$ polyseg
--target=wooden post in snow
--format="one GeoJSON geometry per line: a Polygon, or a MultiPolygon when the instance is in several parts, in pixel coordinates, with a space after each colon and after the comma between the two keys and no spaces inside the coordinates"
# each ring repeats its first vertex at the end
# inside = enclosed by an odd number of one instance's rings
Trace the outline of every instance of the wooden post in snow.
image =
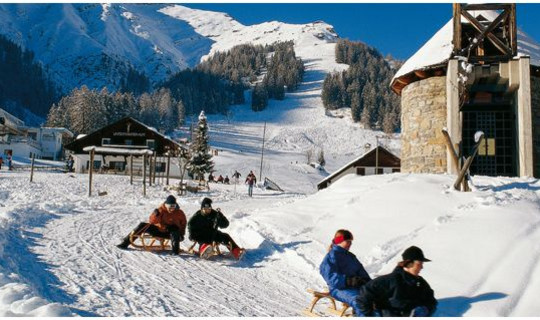
{"type": "Polygon", "coordinates": [[[158,153],[154,152],[154,156],[153,171],[153,182],[155,186],[156,182],[156,177],[157,167],[156,169],[157,165],[157,154],[158,153]]]}
{"type": "Polygon", "coordinates": [[[30,182],[33,182],[34,165],[35,155],[35,153],[33,153],[31,163],[31,169],[30,182]]]}
{"type": "Polygon", "coordinates": [[[146,152],[143,156],[143,195],[146,196],[146,162],[147,156],[146,152]]]}
{"type": "Polygon", "coordinates": [[[448,130],[443,129],[442,132],[445,139],[445,142],[450,153],[451,159],[452,157],[452,162],[456,172],[460,172],[458,157],[450,137],[447,131],[448,130]]]}
{"type": "MultiPolygon", "coordinates": [[[[478,137],[475,137],[479,139],[476,143],[473,148],[472,154],[467,158],[455,182],[454,187],[456,190],[460,190],[460,185],[462,181],[465,176],[467,171],[471,165],[478,151],[479,146],[485,134],[481,133],[478,137]]],[[[468,185],[464,185],[464,189],[463,191],[469,191],[465,189],[468,189],[468,185]]]]}
{"type": "Polygon", "coordinates": [[[92,192],[92,181],[93,171],[94,155],[95,151],[93,148],[90,152],[89,172],[89,196],[91,196],[92,192]]]}
{"type": "Polygon", "coordinates": [[[166,180],[166,185],[169,185],[170,166],[170,161],[171,155],[170,157],[170,152],[171,151],[167,152],[167,163],[166,180]]]}
{"type": "Polygon", "coordinates": [[[130,155],[130,185],[134,184],[133,183],[133,155],[130,155]]]}

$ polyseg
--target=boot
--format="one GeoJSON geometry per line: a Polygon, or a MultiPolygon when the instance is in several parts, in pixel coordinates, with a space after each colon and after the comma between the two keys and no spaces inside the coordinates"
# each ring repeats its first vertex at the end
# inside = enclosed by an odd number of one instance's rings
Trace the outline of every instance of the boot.
{"type": "Polygon", "coordinates": [[[231,252],[234,257],[236,260],[240,260],[244,254],[245,252],[245,250],[241,248],[237,247],[238,248],[234,248],[231,252]]]}
{"type": "Polygon", "coordinates": [[[199,250],[200,257],[203,259],[208,259],[213,253],[213,249],[212,245],[205,243],[204,243],[200,245],[199,250]]]}
{"type": "Polygon", "coordinates": [[[117,245],[117,248],[124,250],[127,249],[130,243],[129,237],[125,237],[121,243],[117,245]]]}

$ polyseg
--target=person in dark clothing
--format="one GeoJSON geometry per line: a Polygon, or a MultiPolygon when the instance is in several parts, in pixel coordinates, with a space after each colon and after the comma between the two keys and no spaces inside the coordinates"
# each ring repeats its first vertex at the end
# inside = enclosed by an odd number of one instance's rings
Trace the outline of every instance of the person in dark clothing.
{"type": "Polygon", "coordinates": [[[210,183],[211,182],[215,182],[214,179],[214,177],[212,173],[210,173],[208,177],[208,182],[210,183]]]}
{"type": "Polygon", "coordinates": [[[223,182],[225,183],[223,184],[229,184],[230,182],[230,180],[227,174],[226,177],[225,177],[223,182]]]}
{"type": "Polygon", "coordinates": [[[236,259],[240,259],[244,252],[244,249],[240,248],[234,241],[229,234],[221,232],[217,228],[225,229],[230,225],[228,220],[219,209],[215,211],[212,207],[212,200],[208,198],[203,198],[201,205],[201,209],[196,212],[190,219],[188,223],[189,237],[190,239],[199,243],[199,253],[202,258],[208,258],[212,252],[212,243],[214,242],[226,245],[236,259]]]}
{"type": "Polygon", "coordinates": [[[253,195],[253,187],[256,183],[256,178],[253,172],[251,170],[250,172],[246,178],[245,183],[246,184],[248,184],[248,194],[251,198],[253,195]]]}
{"type": "MultiPolygon", "coordinates": [[[[141,222],[133,231],[133,237],[136,238],[142,234],[147,233],[154,237],[159,237],[169,239],[171,239],[172,253],[176,254],[180,254],[180,242],[184,240],[186,225],[186,217],[183,211],[179,207],[174,196],[169,195],[164,203],[158,208],[153,211],[149,218],[149,223],[141,222]]],[[[117,247],[121,249],[127,249],[130,244],[130,232],[117,247]]]]}
{"type": "Polygon", "coordinates": [[[432,315],[436,311],[437,301],[434,296],[434,292],[426,281],[419,274],[423,267],[423,263],[431,260],[425,258],[421,249],[415,246],[411,246],[404,251],[402,255],[403,261],[401,261],[391,274],[385,275],[377,278],[368,283],[361,289],[357,300],[363,314],[367,316],[374,316],[374,306],[384,316],[394,317],[407,316],[427,317],[432,315]]]}
{"type": "Polygon", "coordinates": [[[359,293],[360,288],[371,280],[369,275],[354,254],[349,251],[352,244],[353,236],[351,232],[347,230],[341,229],[336,232],[329,251],[323,260],[320,266],[320,272],[329,287],[330,295],[340,301],[349,304],[353,309],[356,316],[362,316],[356,299],[359,293]]]}

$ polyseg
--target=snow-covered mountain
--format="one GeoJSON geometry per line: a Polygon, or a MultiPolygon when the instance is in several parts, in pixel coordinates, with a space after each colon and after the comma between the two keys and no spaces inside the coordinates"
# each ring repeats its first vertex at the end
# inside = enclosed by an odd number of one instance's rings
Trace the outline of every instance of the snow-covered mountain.
{"type": "Polygon", "coordinates": [[[54,81],[66,92],[75,87],[86,85],[91,88],[107,87],[111,90],[117,90],[130,67],[145,74],[153,84],[163,80],[170,75],[187,67],[193,67],[204,57],[218,50],[225,50],[242,43],[271,43],[277,41],[294,40],[301,56],[303,47],[336,42],[337,36],[330,25],[320,22],[303,25],[293,25],[276,22],[271,22],[250,26],[244,26],[226,14],[192,9],[177,5],[157,4],[65,4],[0,4],[0,32],[21,46],[34,52],[37,60],[41,62],[54,81]]]}

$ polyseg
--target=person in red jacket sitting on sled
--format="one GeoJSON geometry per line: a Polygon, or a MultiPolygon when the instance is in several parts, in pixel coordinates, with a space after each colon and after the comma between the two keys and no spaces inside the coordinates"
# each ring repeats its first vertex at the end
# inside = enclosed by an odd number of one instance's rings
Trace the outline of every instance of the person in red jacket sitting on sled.
{"type": "Polygon", "coordinates": [[[190,219],[188,223],[188,227],[190,235],[190,239],[199,243],[199,253],[202,258],[207,258],[211,256],[213,248],[211,243],[223,244],[227,246],[236,259],[240,259],[245,251],[236,244],[229,234],[218,231],[218,228],[226,228],[230,225],[228,220],[219,209],[215,211],[212,207],[212,200],[208,198],[204,198],[201,204],[201,209],[196,212],[190,219]]]}
{"type": "MultiPolygon", "coordinates": [[[[153,211],[149,218],[149,223],[141,222],[133,231],[134,238],[144,233],[147,233],[155,237],[159,237],[171,239],[172,251],[173,254],[180,254],[180,242],[184,240],[186,224],[186,217],[183,211],[179,207],[174,196],[169,195],[161,206],[153,211]]],[[[121,249],[127,249],[130,244],[130,237],[129,233],[117,247],[121,249]]]]}

